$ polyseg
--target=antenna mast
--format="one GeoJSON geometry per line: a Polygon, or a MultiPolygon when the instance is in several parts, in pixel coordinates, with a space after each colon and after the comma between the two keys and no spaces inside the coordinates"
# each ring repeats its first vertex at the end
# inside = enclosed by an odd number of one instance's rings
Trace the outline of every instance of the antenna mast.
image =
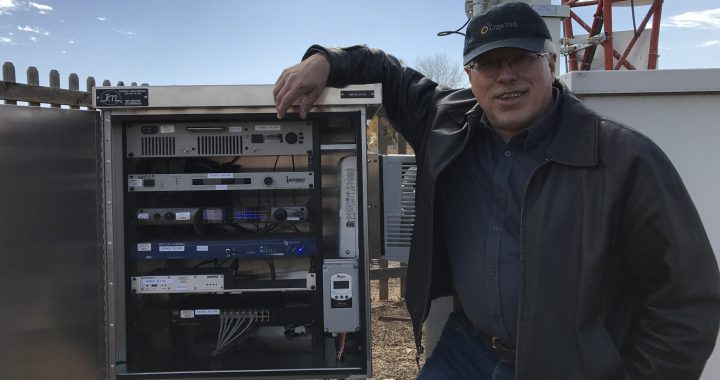
{"type": "Polygon", "coordinates": [[[642,57],[641,61],[646,59],[646,67],[638,67],[642,69],[656,69],[658,58],[658,46],[663,0],[561,0],[562,4],[570,7],[570,16],[563,21],[564,37],[563,42],[563,53],[567,54],[569,61],[567,71],[590,70],[598,46],[603,46],[603,70],[634,70],[638,68],[629,61],[628,57],[633,51],[637,43],[642,37],[648,23],[652,17],[652,27],[650,31],[649,46],[647,57],[642,57]],[[622,52],[615,50],[621,46],[613,43],[616,35],[613,30],[613,9],[619,7],[630,7],[633,13],[633,20],[636,6],[651,5],[639,26],[634,29],[633,34],[626,46],[622,47],[622,52]],[[596,6],[591,25],[583,21],[574,10],[574,8],[596,6]],[[589,35],[586,39],[576,39],[573,29],[573,25],[578,25],[589,35]]]}

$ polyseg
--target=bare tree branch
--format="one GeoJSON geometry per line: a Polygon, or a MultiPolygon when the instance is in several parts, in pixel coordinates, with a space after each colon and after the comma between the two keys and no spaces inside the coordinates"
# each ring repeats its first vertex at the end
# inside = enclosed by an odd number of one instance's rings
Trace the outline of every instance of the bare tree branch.
{"type": "Polygon", "coordinates": [[[451,88],[455,88],[464,87],[468,85],[466,76],[461,66],[456,62],[452,60],[445,54],[438,53],[430,56],[425,56],[416,58],[414,68],[421,73],[439,84],[451,88]]]}

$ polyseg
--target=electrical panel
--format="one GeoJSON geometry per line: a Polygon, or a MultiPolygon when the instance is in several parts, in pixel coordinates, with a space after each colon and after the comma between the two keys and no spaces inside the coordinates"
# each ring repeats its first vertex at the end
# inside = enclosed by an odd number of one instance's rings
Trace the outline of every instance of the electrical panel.
{"type": "Polygon", "coordinates": [[[407,263],[409,259],[409,252],[415,221],[415,195],[417,168],[414,155],[380,155],[379,170],[381,187],[380,192],[381,196],[380,200],[381,230],[382,251],[385,259],[407,263]]]}
{"type": "Polygon", "coordinates": [[[353,283],[359,280],[357,262],[353,260],[338,259],[327,259],[323,264],[323,280],[326,285],[324,292],[324,299],[323,303],[325,320],[324,319],[325,331],[332,332],[339,332],[356,331],[360,329],[359,305],[358,287],[353,283]]]}
{"type": "Polygon", "coordinates": [[[367,235],[365,228],[365,104],[379,104],[379,84],[327,90],[305,121],[290,113],[285,121],[275,118],[271,86],[188,86],[132,88],[96,88],[95,103],[103,112],[107,248],[105,258],[107,267],[109,378],[285,377],[346,377],[370,375],[370,361],[367,235]],[[110,95],[121,102],[103,103],[110,95]]]}

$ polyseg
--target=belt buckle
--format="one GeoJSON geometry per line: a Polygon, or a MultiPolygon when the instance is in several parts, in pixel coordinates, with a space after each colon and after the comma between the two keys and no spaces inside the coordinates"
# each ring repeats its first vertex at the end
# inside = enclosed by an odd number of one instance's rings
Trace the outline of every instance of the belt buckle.
{"type": "Polygon", "coordinates": [[[500,339],[500,338],[496,336],[492,336],[491,339],[491,347],[495,350],[497,351],[499,349],[497,343],[500,339]]]}

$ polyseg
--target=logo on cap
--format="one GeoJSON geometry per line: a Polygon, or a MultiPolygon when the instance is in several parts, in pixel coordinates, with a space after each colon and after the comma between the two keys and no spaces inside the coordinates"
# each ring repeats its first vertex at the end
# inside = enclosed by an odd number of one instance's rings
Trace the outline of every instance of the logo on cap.
{"type": "Polygon", "coordinates": [[[489,23],[483,26],[480,31],[480,34],[483,35],[487,34],[488,32],[499,31],[500,31],[507,28],[518,28],[518,22],[516,21],[505,21],[507,22],[496,24],[491,24],[489,23]]]}

